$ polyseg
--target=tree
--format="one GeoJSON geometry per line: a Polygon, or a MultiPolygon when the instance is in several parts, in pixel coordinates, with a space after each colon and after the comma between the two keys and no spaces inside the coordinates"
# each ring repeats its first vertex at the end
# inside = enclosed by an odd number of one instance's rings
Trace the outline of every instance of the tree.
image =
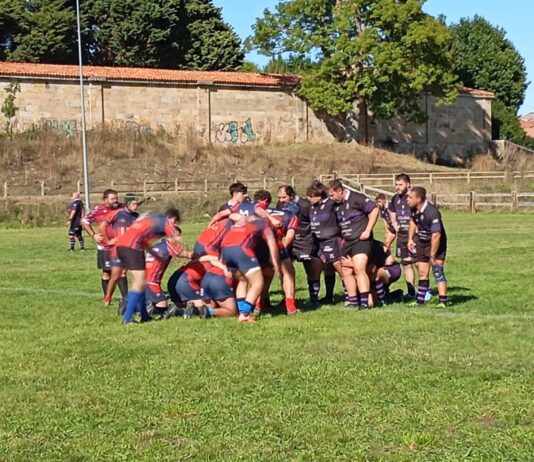
{"type": "Polygon", "coordinates": [[[513,108],[517,111],[524,101],[525,92],[528,85],[524,60],[514,46],[507,38],[504,29],[493,26],[481,16],[476,16],[472,19],[461,19],[459,23],[449,26],[454,38],[453,45],[454,69],[465,86],[493,91],[499,100],[509,107],[513,108]]]}
{"type": "MultiPolygon", "coordinates": [[[[196,69],[201,70],[235,70],[242,64],[244,56],[239,38],[228,24],[222,20],[221,9],[214,6],[211,0],[86,0],[81,3],[82,35],[84,62],[97,65],[196,69]]],[[[0,9],[0,59],[63,64],[77,62],[77,49],[75,0],[14,0],[13,4],[1,4],[0,9]]]]}
{"type": "Polygon", "coordinates": [[[268,56],[275,56],[291,54],[296,58],[308,60],[311,64],[304,72],[298,93],[307,99],[312,108],[342,118],[350,112],[356,102],[362,115],[368,109],[377,117],[388,118],[400,113],[414,120],[424,120],[419,98],[423,92],[429,92],[449,102],[456,96],[457,86],[451,68],[452,57],[449,51],[451,35],[446,26],[423,12],[421,0],[289,0],[278,3],[274,12],[266,9],[262,18],[258,19],[253,27],[254,34],[247,40],[248,46],[268,56]]]}
{"type": "Polygon", "coordinates": [[[495,99],[492,104],[492,139],[504,139],[519,144],[524,144],[526,141],[526,135],[521,125],[514,108],[507,106],[499,99],[495,99]]]}
{"type": "Polygon", "coordinates": [[[260,66],[253,62],[249,61],[244,61],[242,65],[239,67],[238,71],[240,72],[255,73],[259,73],[263,72],[260,66]]]}

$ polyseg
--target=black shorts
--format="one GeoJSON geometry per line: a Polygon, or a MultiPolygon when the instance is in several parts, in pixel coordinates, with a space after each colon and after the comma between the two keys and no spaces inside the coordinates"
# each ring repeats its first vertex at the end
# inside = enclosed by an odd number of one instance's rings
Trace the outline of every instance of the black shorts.
{"type": "Polygon", "coordinates": [[[325,263],[333,263],[341,259],[341,244],[342,240],[338,237],[339,238],[334,238],[325,240],[319,242],[319,246],[318,255],[321,260],[325,263]]]}
{"type": "Polygon", "coordinates": [[[140,271],[145,270],[145,255],[143,250],[133,249],[129,247],[121,246],[117,247],[117,256],[122,263],[124,268],[135,271],[140,271]]]}
{"type": "Polygon", "coordinates": [[[313,258],[318,258],[318,247],[315,243],[305,244],[300,244],[293,245],[290,251],[290,255],[291,259],[300,262],[309,261],[313,258]]]}
{"type": "Polygon", "coordinates": [[[80,226],[69,227],[68,234],[70,236],[79,236],[79,238],[82,234],[82,227],[80,226]]]}
{"type": "Polygon", "coordinates": [[[365,254],[369,257],[371,254],[372,249],[371,240],[358,240],[352,241],[345,241],[342,246],[341,251],[342,256],[346,256],[351,257],[361,254],[365,254]]]}
{"type": "Polygon", "coordinates": [[[408,248],[408,235],[403,233],[397,234],[396,253],[396,257],[402,261],[410,261],[415,256],[410,252],[408,248]]]}
{"type": "MultiPolygon", "coordinates": [[[[416,238],[415,241],[415,254],[414,261],[422,263],[429,263],[430,261],[431,242],[429,241],[423,242],[416,238]]],[[[435,257],[438,260],[445,260],[446,256],[446,242],[441,242],[435,257]]]]}
{"type": "Polygon", "coordinates": [[[260,241],[256,246],[254,250],[255,255],[260,268],[264,269],[269,268],[274,268],[271,261],[269,247],[265,241],[260,241]]]}
{"type": "Polygon", "coordinates": [[[108,250],[102,249],[98,249],[97,252],[97,268],[103,271],[111,271],[111,258],[110,251],[108,250]]]}

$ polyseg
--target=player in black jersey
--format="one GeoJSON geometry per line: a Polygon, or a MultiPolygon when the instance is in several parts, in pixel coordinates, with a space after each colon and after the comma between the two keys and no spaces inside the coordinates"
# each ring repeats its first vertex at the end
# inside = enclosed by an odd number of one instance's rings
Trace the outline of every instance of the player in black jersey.
{"type": "Polygon", "coordinates": [[[396,231],[392,221],[391,214],[389,209],[390,203],[386,197],[384,193],[378,193],[375,198],[375,202],[379,210],[380,216],[382,218],[384,225],[384,243],[389,250],[392,244],[396,237],[396,231]]]}
{"type": "Polygon", "coordinates": [[[368,300],[370,288],[370,281],[367,271],[367,267],[371,250],[372,231],[379,217],[379,211],[374,202],[362,194],[345,188],[340,180],[332,180],[328,186],[329,197],[336,203],[335,211],[344,243],[341,252],[348,267],[344,272],[344,281],[350,303],[359,304],[364,309],[368,307],[368,300]],[[353,271],[356,276],[356,282],[352,276],[353,271]],[[357,290],[359,294],[359,301],[357,295],[357,290]]]}
{"type": "Polygon", "coordinates": [[[84,239],[82,233],[82,226],[81,222],[84,210],[84,205],[80,198],[80,193],[75,191],[72,195],[72,202],[68,205],[67,210],[69,214],[68,223],[68,234],[70,247],[70,251],[73,252],[75,245],[75,238],[77,238],[80,246],[80,250],[84,250],[84,239]]]}
{"type": "Polygon", "coordinates": [[[295,237],[289,252],[292,259],[302,263],[307,276],[310,301],[313,304],[317,304],[319,291],[316,286],[323,266],[321,261],[317,255],[316,243],[312,234],[310,221],[311,207],[311,203],[308,199],[297,196],[293,187],[286,185],[281,185],[278,190],[278,201],[277,208],[283,210],[288,210],[295,214],[299,219],[299,226],[296,232],[295,237]]]}
{"type": "Polygon", "coordinates": [[[429,275],[431,267],[439,294],[439,308],[445,308],[448,301],[447,294],[447,283],[444,270],[447,248],[447,237],[440,213],[434,205],[427,201],[425,188],[419,187],[412,187],[408,195],[408,203],[411,209],[411,217],[408,241],[408,247],[415,255],[415,260],[419,276],[417,299],[416,303],[420,305],[424,304],[429,285],[429,275]]]}
{"type": "Polygon", "coordinates": [[[407,286],[408,298],[415,298],[415,275],[413,267],[413,256],[408,247],[408,238],[409,226],[411,218],[411,210],[408,203],[408,195],[411,185],[411,178],[406,174],[400,174],[395,177],[395,185],[396,193],[389,203],[389,208],[392,224],[395,230],[397,238],[396,251],[396,256],[401,262],[407,286]]]}
{"type": "MultiPolygon", "coordinates": [[[[307,188],[306,194],[311,204],[310,213],[310,230],[316,242],[317,248],[317,255],[322,262],[325,273],[325,282],[326,296],[321,302],[328,303],[332,303],[335,284],[335,271],[341,276],[342,272],[341,263],[341,234],[334,209],[335,203],[328,197],[326,187],[319,182],[315,182],[307,188]]],[[[320,273],[311,275],[309,281],[310,293],[314,292],[314,301],[317,297],[320,289],[320,273]]]]}

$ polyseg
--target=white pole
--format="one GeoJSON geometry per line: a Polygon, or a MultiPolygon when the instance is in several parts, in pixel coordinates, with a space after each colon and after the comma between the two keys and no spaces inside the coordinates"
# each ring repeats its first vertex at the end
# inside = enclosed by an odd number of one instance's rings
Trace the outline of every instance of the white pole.
{"type": "Polygon", "coordinates": [[[84,87],[83,80],[83,68],[81,36],[80,11],[79,0],[76,0],[77,31],[78,41],[79,72],[80,82],[81,119],[82,129],[81,135],[82,139],[83,172],[84,182],[84,192],[85,196],[86,210],[91,210],[90,199],[89,179],[88,168],[88,160],[85,113],[84,87]]]}

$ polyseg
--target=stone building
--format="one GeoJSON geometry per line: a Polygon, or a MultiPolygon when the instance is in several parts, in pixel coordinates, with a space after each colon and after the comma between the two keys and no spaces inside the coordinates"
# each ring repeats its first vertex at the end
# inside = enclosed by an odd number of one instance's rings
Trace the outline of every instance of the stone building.
{"type": "MultiPolygon", "coordinates": [[[[438,106],[432,96],[423,96],[423,103],[429,121],[418,125],[406,122],[399,118],[387,121],[373,121],[369,116],[361,128],[355,121],[359,117],[352,117],[343,122],[342,134],[327,117],[314,113],[305,101],[293,93],[299,78],[290,76],[229,72],[201,72],[136,68],[94,67],[88,66],[84,68],[86,120],[89,128],[104,125],[155,131],[161,128],[178,136],[194,136],[207,143],[232,144],[281,142],[319,142],[340,140],[374,142],[400,151],[437,152],[439,156],[464,155],[486,149],[491,137],[491,109],[492,93],[464,88],[455,104],[448,106],[438,106]]],[[[48,126],[71,134],[80,129],[80,103],[79,70],[77,66],[1,62],[0,67],[0,102],[6,97],[5,90],[11,81],[17,81],[21,87],[14,104],[19,108],[11,122],[15,130],[23,130],[37,126],[48,126]]]]}

